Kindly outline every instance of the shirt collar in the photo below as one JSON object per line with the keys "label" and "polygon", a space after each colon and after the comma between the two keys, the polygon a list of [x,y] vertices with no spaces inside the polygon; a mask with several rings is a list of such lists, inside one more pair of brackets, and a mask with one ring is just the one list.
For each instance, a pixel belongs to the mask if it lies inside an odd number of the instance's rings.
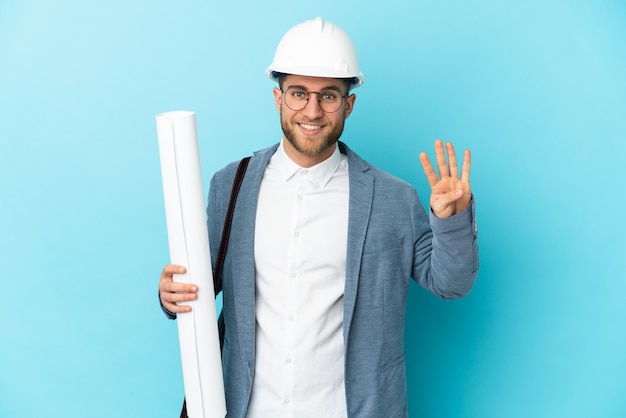
{"label": "shirt collar", "polygon": [[283,146],[283,139],[274,156],[278,165],[281,178],[286,182],[293,178],[298,172],[308,172],[309,177],[319,184],[321,188],[325,187],[339,167],[341,160],[341,154],[339,148],[336,143],[334,153],[325,160],[309,168],[303,168],[290,159],[286,153]]}

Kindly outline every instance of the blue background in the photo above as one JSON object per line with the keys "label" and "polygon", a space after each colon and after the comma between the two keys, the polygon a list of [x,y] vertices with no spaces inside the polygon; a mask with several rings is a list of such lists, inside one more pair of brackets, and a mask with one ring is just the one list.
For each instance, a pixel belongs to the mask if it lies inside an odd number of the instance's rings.
{"label": "blue background", "polygon": [[472,182],[477,204],[482,266],[476,286],[466,299],[444,303],[415,285],[411,287],[406,340],[410,416],[435,418],[626,417],[626,297],[624,179],[626,144],[626,4],[622,1],[425,1],[421,0],[284,2],[126,1],[4,1],[0,5],[0,246],[2,281],[0,365],[0,417],[176,417],[183,394],[176,325],[163,317],[157,305],[157,277],[168,256],[155,120],[157,112],[183,109],[196,111],[206,189],[211,174],[226,163],[280,140],[281,132],[265,70],[283,33],[294,24],[319,15],[342,26],[354,39],[366,79],[342,139],[369,161],[413,183],[426,203],[429,189],[418,162],[419,151],[431,151],[435,138],[453,141],[457,149],[470,148],[473,154]]}

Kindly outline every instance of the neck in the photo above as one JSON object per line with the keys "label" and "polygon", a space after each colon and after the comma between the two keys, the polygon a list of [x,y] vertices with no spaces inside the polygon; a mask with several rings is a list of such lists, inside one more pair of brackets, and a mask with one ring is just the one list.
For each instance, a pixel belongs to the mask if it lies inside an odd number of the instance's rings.
{"label": "neck", "polygon": [[337,146],[337,144],[331,147],[326,148],[319,152],[314,154],[311,154],[297,150],[290,141],[283,137],[282,143],[285,152],[292,161],[303,168],[309,168],[322,162],[331,157]]}

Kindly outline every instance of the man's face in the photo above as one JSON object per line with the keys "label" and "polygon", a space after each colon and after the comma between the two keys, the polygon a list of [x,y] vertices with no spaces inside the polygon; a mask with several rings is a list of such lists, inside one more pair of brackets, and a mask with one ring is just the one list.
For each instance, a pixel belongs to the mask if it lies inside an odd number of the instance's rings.
{"label": "man's face", "polygon": [[[332,155],[335,145],[342,133],[345,119],[349,116],[352,111],[356,97],[355,95],[350,95],[343,100],[338,110],[331,113],[325,112],[321,109],[317,94],[311,94],[308,101],[303,109],[296,111],[289,108],[285,103],[281,89],[275,87],[274,92],[276,109],[280,112],[282,130],[286,139],[285,144],[285,150],[291,159],[303,167],[309,167],[324,160]],[[289,87],[297,87],[308,92],[318,92],[330,89],[338,92],[340,96],[348,94],[347,83],[343,80],[328,78],[288,75],[282,81],[282,90],[286,91]]]}

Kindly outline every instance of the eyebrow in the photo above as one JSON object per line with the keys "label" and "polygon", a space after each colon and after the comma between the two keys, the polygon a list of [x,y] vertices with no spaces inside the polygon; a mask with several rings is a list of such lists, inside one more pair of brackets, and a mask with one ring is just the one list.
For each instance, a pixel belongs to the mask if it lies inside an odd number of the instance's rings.
{"label": "eyebrow", "polygon": [[[331,85],[320,89],[320,91],[331,90],[335,91],[341,94],[343,94],[341,90],[338,86]],[[309,91],[305,86],[299,85],[291,85],[284,88],[287,89],[292,88],[296,88],[304,90],[308,92]]]}

